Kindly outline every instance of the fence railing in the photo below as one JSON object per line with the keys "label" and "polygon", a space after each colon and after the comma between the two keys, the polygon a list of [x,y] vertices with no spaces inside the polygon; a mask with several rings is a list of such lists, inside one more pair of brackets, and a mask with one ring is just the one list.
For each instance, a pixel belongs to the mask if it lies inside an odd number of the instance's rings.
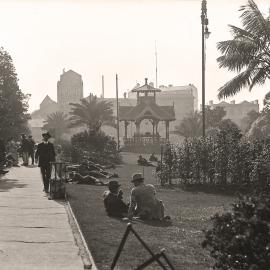
{"label": "fence railing", "polygon": [[153,137],[135,137],[133,138],[124,138],[124,142],[125,146],[143,145],[156,144],[160,144],[158,145],[165,144],[166,144],[167,140],[165,138]]}

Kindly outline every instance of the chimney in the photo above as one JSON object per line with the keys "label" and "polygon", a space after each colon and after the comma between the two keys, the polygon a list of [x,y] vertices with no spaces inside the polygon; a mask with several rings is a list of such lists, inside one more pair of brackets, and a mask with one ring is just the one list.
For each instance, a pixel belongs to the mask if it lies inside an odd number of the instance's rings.
{"label": "chimney", "polygon": [[233,100],[229,102],[231,103],[229,104],[235,104],[235,100]]}
{"label": "chimney", "polygon": [[254,100],[254,104],[258,104],[258,99],[256,100]]}
{"label": "chimney", "polygon": [[148,78],[145,78],[145,83],[147,86],[148,82]]}
{"label": "chimney", "polygon": [[127,97],[127,93],[125,92],[124,91],[123,95],[126,100]]}
{"label": "chimney", "polygon": [[213,100],[210,100],[209,103],[210,106],[213,106]]}

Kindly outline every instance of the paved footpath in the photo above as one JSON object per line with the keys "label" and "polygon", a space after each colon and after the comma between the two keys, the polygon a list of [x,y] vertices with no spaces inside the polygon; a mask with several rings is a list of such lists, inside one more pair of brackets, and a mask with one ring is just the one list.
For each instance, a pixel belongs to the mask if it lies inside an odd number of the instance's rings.
{"label": "paved footpath", "polygon": [[76,245],[68,219],[64,202],[57,202],[49,199],[44,195],[39,168],[35,167],[22,167],[18,168],[12,168],[6,176],[0,178],[0,269],[9,270],[83,270],[83,264],[79,253],[79,249]]}

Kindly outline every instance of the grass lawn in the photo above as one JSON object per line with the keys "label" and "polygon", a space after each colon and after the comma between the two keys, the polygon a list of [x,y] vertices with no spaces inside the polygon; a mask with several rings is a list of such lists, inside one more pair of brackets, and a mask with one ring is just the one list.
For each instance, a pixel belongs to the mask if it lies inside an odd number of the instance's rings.
{"label": "grass lawn", "polygon": [[[200,244],[203,239],[203,235],[202,230],[207,228],[210,224],[210,217],[217,212],[221,212],[230,208],[230,204],[233,202],[234,198],[225,196],[200,193],[185,192],[179,189],[164,189],[158,188],[158,198],[162,199],[165,205],[166,211],[172,218],[172,225],[167,227],[156,226],[136,221],[133,223],[133,227],[152,249],[156,253],[162,248],[166,248],[166,253],[177,270],[196,270],[209,269],[211,265],[211,259],[206,251],[202,249]],[[97,265],[100,270],[110,269],[111,263],[121,240],[126,227],[126,223],[116,219],[110,218],[106,215],[103,204],[102,195],[106,187],[81,185],[68,185],[67,190],[68,197],[72,208],[75,214],[85,239]],[[133,236],[129,238],[117,264],[117,269],[122,270],[126,270],[133,269],[141,263],[149,258],[148,254]],[[132,186],[130,181],[131,175],[135,172],[142,172],[142,168],[136,165],[136,156],[131,154],[124,154],[124,165],[116,169],[120,176],[119,181],[124,194],[125,201],[128,201],[129,193]],[[152,167],[144,168],[145,183],[155,183],[155,179],[152,175]],[[153,264],[146,269],[156,270],[161,268],[156,264]]]}

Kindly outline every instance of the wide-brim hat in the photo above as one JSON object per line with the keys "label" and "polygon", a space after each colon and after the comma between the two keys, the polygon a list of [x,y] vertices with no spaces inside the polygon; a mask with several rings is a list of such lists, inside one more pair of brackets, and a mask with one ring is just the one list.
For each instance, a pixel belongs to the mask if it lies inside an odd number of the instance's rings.
{"label": "wide-brim hat", "polygon": [[46,137],[51,138],[51,136],[49,132],[44,132],[46,133],[42,133],[42,137]]}
{"label": "wide-brim hat", "polygon": [[140,173],[136,173],[134,174],[133,175],[131,181],[131,182],[140,181],[144,180],[144,178],[142,174]]}
{"label": "wide-brim hat", "polygon": [[121,186],[118,182],[117,180],[111,180],[110,182],[109,180],[108,187],[111,188],[117,188]]}

